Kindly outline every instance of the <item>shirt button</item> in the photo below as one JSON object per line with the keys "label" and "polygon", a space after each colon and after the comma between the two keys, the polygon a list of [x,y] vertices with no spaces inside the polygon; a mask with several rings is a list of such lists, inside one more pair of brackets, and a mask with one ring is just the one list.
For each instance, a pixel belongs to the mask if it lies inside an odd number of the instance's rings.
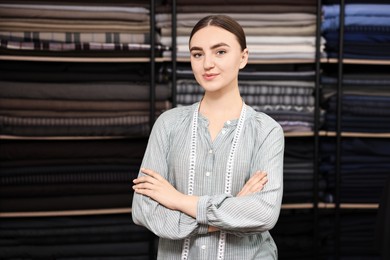
{"label": "shirt button", "polygon": [[206,249],[206,245],[202,245],[201,248],[201,249],[205,250]]}
{"label": "shirt button", "polygon": [[211,175],[211,172],[206,172],[206,175],[207,177]]}
{"label": "shirt button", "polygon": [[226,130],[222,130],[222,134],[225,134],[226,132]]}
{"label": "shirt button", "polygon": [[210,154],[214,152],[213,151],[211,148],[209,151]]}
{"label": "shirt button", "polygon": [[229,126],[231,123],[231,121],[229,120],[226,122]]}

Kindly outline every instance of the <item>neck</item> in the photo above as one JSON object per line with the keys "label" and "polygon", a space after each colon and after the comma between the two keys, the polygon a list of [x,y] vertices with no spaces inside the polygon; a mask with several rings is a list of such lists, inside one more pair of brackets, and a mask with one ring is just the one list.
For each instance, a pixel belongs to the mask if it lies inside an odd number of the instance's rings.
{"label": "neck", "polygon": [[237,87],[237,90],[232,92],[226,93],[222,96],[214,93],[206,92],[201,102],[200,111],[203,115],[208,116],[214,117],[215,116],[222,117],[226,119],[231,119],[238,118],[240,114],[242,108],[243,102]]}

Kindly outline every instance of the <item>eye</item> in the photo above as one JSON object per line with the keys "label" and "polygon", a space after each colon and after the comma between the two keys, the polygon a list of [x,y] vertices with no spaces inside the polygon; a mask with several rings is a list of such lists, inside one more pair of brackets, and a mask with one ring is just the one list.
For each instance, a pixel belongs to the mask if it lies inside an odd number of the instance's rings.
{"label": "eye", "polygon": [[218,50],[217,53],[217,55],[221,56],[222,55],[226,54],[226,51],[224,50]]}
{"label": "eye", "polygon": [[192,57],[197,58],[199,58],[203,55],[201,53],[197,52],[193,53],[192,52]]}

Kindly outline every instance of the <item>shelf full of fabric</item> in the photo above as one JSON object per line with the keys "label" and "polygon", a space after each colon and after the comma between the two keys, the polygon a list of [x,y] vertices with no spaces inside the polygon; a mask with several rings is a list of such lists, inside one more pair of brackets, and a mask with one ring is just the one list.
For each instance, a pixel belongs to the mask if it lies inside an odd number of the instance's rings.
{"label": "shelf full of fabric", "polygon": [[[105,3],[86,4],[82,1],[70,2],[64,1],[54,4],[50,2],[34,1],[26,3],[25,1],[1,1],[0,6],[0,20],[1,30],[0,34],[2,55],[12,55],[58,57],[149,57],[151,48],[149,4],[142,3],[135,1],[124,1]],[[162,45],[155,45],[157,56]],[[158,43],[158,33],[156,37]]]}
{"label": "shelf full of fabric", "polygon": [[[390,6],[387,1],[375,1],[349,1],[345,4],[344,19],[344,50],[343,57],[352,59],[383,60],[390,60],[389,44],[390,38],[389,34],[390,22]],[[324,17],[321,28],[325,39],[325,49],[327,58],[338,58],[339,46],[339,33],[340,23],[339,19],[340,15],[340,6],[339,1],[324,1],[323,10]]]}
{"label": "shelf full of fabric", "polygon": [[[195,3],[191,1],[177,0],[176,30],[177,56],[178,60],[189,60],[188,41],[191,29],[197,21],[206,15],[224,13],[234,18],[242,25],[247,37],[247,44],[250,51],[249,62],[260,63],[264,62],[268,63],[273,62],[314,62],[316,49],[316,2],[303,0],[298,3],[289,1],[253,1],[249,0],[245,1],[198,1]],[[165,46],[172,46],[172,18],[170,13],[172,1],[166,1],[166,5],[157,8],[156,23],[156,27],[161,31],[161,43]],[[171,57],[171,51],[163,51],[163,57]],[[324,39],[322,39],[321,50],[324,46]]]}
{"label": "shelf full of fabric", "polygon": [[[2,136],[47,137],[85,137],[83,138],[145,136],[150,132],[150,85],[149,64],[123,63],[98,63],[53,63],[8,61],[0,63],[2,74],[0,78],[0,118],[2,125],[0,132]],[[154,103],[157,115],[170,107],[170,90],[168,84],[155,83],[156,94]]]}
{"label": "shelf full of fabric", "polygon": [[144,228],[134,224],[131,220],[131,215],[126,214],[79,216],[48,217],[32,218],[2,218],[0,222],[0,255],[1,259],[95,259],[125,259],[150,260],[150,233]]}
{"label": "shelf full of fabric", "polygon": [[[326,131],[336,131],[336,138],[323,138],[320,145],[320,149],[322,157],[320,169],[327,183],[327,199],[336,203],[336,214],[339,218],[335,220],[335,228],[331,240],[335,240],[332,247],[337,257],[365,257],[369,259],[379,259],[379,253],[375,250],[374,227],[372,223],[368,225],[371,232],[359,235],[349,236],[344,236],[348,229],[348,225],[343,219],[345,214],[349,213],[351,218],[360,219],[360,221],[375,221],[377,206],[365,214],[358,206],[351,211],[337,207],[341,203],[349,203],[356,204],[365,203],[378,204],[385,182],[389,176],[388,163],[390,156],[387,147],[390,139],[385,137],[389,132],[389,122],[386,108],[390,106],[390,86],[388,76],[388,65],[384,65],[389,59],[388,47],[390,40],[388,33],[390,26],[389,5],[388,1],[374,1],[352,0],[347,3],[329,0],[324,2],[323,9],[324,17],[322,28],[322,33],[326,41],[325,49],[327,57],[339,59],[337,64],[323,64],[324,73],[321,78],[322,98],[322,106],[325,111],[325,121],[323,125]],[[344,64],[344,58],[349,60]],[[355,240],[359,237],[360,241]]]}
{"label": "shelf full of fabric", "polygon": [[[0,94],[0,224],[1,231],[0,259],[26,258],[89,259],[125,258],[130,259],[150,259],[154,251],[153,245],[154,239],[149,231],[132,223],[130,214],[132,197],[131,181],[138,173],[152,120],[163,111],[171,107],[169,86],[155,81],[151,68],[154,64],[152,51],[156,45],[156,56],[159,56],[159,45],[152,42],[150,6],[140,1],[112,1],[108,3],[84,1],[68,1],[54,2],[42,1],[1,1]],[[121,59],[124,57],[146,58],[142,62],[132,63],[131,59]]]}

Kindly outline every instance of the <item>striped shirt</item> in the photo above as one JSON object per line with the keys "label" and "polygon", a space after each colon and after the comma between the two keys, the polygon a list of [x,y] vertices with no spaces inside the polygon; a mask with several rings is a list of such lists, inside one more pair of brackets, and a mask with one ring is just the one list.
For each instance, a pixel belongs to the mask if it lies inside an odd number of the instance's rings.
{"label": "striped shirt", "polygon": [[[195,173],[193,195],[199,196],[196,219],[181,212],[168,209],[146,196],[134,194],[132,209],[132,216],[135,223],[146,227],[159,237],[158,259],[169,260],[177,260],[181,259],[184,238],[190,238],[188,260],[210,260],[217,259],[220,232],[207,233],[209,224],[227,233],[224,242],[224,260],[277,259],[277,247],[268,231],[276,224],[280,211],[283,189],[283,165],[284,143],[283,129],[270,117],[247,106],[246,115],[234,158],[231,183],[231,194],[225,194],[226,167],[238,119],[225,122],[224,126],[213,142],[208,131],[208,120],[199,113],[198,120]],[[191,142],[191,127],[194,111],[198,106],[198,102],[190,106],[177,107],[162,114],[154,124],[141,167],[149,168],[161,174],[180,192],[187,193],[190,162]],[[258,169],[268,172],[268,182],[262,191],[251,195],[235,197],[249,179]]]}

